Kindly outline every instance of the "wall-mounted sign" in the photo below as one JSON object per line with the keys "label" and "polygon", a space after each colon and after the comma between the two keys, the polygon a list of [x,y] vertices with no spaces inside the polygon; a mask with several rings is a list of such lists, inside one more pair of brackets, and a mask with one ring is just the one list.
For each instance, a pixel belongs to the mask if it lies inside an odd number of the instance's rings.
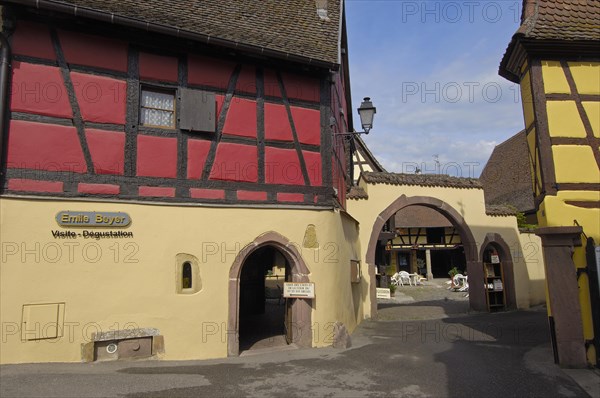
{"label": "wall-mounted sign", "polygon": [[496,264],[500,263],[500,259],[498,255],[496,254],[497,255],[492,254],[491,257],[491,263]]}
{"label": "wall-mounted sign", "polygon": [[120,212],[86,212],[62,211],[56,214],[56,220],[58,224],[63,227],[108,227],[113,228],[126,227],[131,224],[131,218],[128,214]]}
{"label": "wall-mounted sign", "polygon": [[389,299],[391,298],[391,292],[389,288],[376,288],[376,298]]}
{"label": "wall-mounted sign", "polygon": [[315,283],[304,283],[284,282],[284,290],[283,294],[285,298],[315,298]]}

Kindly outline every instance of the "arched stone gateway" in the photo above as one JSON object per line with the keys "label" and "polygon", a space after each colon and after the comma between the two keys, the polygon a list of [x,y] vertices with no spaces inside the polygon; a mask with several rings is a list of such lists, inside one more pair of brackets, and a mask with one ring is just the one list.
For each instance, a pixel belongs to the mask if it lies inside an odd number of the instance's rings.
{"label": "arched stone gateway", "polygon": [[398,198],[377,216],[370,237],[366,255],[366,261],[369,266],[369,271],[372,282],[370,285],[371,307],[371,314],[376,314],[377,310],[376,287],[374,282],[375,266],[375,254],[378,238],[386,221],[390,218],[397,212],[402,209],[409,206],[423,206],[431,208],[439,212],[448,219],[460,234],[464,249],[469,280],[470,287],[469,292],[470,307],[474,310],[479,311],[486,311],[486,300],[483,285],[483,271],[477,246],[474,236],[464,219],[459,212],[443,201],[433,197],[419,196],[408,197],[404,194]]}
{"label": "arched stone gateway", "polygon": [[[308,276],[310,272],[296,247],[286,238],[276,232],[268,232],[259,236],[251,243],[246,246],[238,253],[229,273],[228,324],[228,340],[227,344],[228,356],[239,356],[239,330],[240,300],[240,279],[243,267],[249,256],[260,248],[269,247],[274,248],[284,256],[290,268],[290,277],[292,282],[309,282]],[[311,321],[311,304],[305,300],[292,299],[289,310],[291,342],[301,347],[308,347],[312,346]]]}

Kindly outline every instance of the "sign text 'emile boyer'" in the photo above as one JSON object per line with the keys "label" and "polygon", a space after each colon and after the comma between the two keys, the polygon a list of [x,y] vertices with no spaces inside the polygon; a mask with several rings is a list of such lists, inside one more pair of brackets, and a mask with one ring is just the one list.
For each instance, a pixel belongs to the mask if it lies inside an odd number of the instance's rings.
{"label": "sign text 'emile boyer'", "polygon": [[128,214],[120,212],[84,212],[62,211],[56,215],[56,220],[59,225],[63,227],[109,227],[113,228],[126,227],[131,224],[131,218]]}

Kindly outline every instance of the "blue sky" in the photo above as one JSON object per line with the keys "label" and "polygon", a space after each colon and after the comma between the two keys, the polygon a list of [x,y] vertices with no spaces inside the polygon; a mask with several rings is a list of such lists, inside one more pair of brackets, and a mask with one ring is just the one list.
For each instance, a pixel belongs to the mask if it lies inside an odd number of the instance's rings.
{"label": "blue sky", "polygon": [[[518,86],[500,77],[497,72],[500,61],[513,34],[520,24],[521,0],[491,1],[436,1],[346,0],[351,82],[356,130],[361,128],[356,110],[364,96],[370,96],[377,109],[373,130],[364,139],[377,158],[388,171],[412,173],[417,166],[425,173],[441,173],[468,177],[478,177],[495,146],[523,129],[523,119]],[[438,156],[439,168],[434,161],[434,155]]]}

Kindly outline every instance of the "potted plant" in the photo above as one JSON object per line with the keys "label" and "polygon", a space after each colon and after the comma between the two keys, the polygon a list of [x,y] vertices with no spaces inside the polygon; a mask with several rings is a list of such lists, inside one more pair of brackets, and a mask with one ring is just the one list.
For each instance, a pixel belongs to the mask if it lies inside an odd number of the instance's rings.
{"label": "potted plant", "polygon": [[454,284],[454,277],[458,274],[462,272],[456,268],[458,267],[453,267],[448,273],[450,277],[451,283],[451,285],[452,289],[455,285]]}
{"label": "potted plant", "polygon": [[398,287],[394,284],[392,282],[389,286],[390,292],[390,296],[395,296],[395,292],[397,288]]}

